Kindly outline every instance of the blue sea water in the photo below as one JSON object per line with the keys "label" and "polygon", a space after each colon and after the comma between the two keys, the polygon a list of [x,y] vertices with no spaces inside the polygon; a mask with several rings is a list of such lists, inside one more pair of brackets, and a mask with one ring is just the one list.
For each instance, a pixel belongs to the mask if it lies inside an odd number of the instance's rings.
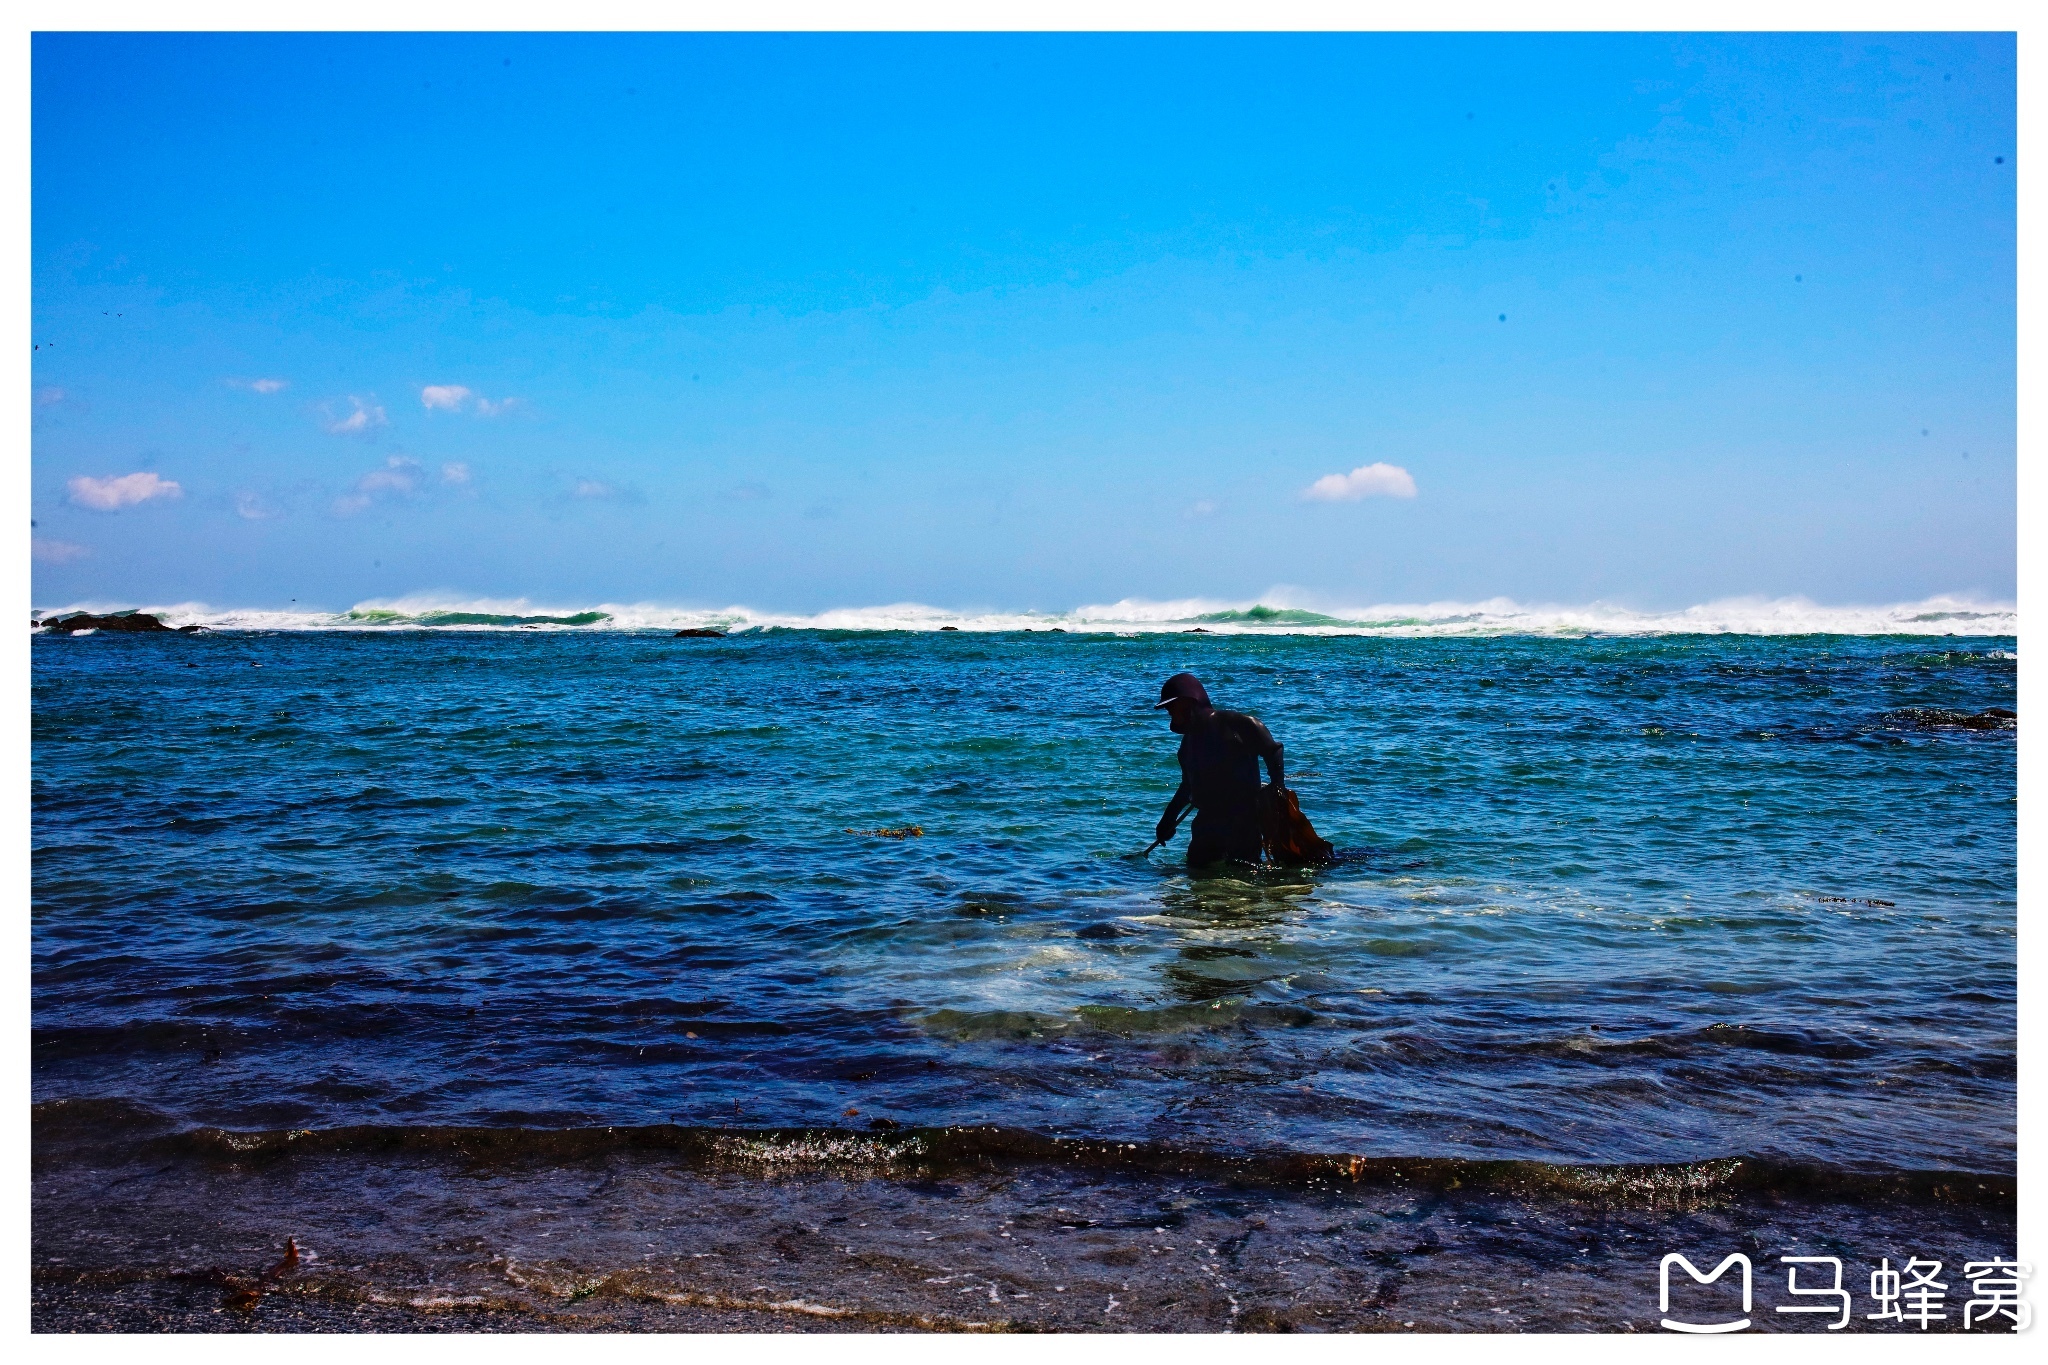
{"label": "blue sea water", "polygon": [[[710,641],[604,628],[540,633],[410,630],[36,638],[32,654],[34,1096],[111,1098],[217,1126],[977,1123],[1228,1148],[1623,1162],[1757,1155],[1845,1167],[2011,1171],[2015,1148],[2015,731],[2016,649],[2009,637],[1689,636],[1480,639],[766,630]],[[1174,738],[1150,706],[1161,678],[1184,668],[1275,731],[1304,810],[1345,855],[1331,867],[1191,879],[1174,848],[1136,859],[1176,781]]]}

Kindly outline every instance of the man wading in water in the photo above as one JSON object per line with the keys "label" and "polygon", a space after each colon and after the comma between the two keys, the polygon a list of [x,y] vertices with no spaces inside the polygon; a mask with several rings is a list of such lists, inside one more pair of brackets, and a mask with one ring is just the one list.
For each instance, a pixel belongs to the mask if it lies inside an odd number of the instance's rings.
{"label": "man wading in water", "polygon": [[1173,731],[1183,736],[1177,753],[1183,779],[1155,830],[1160,844],[1170,841],[1187,806],[1197,809],[1186,861],[1191,869],[1229,860],[1256,863],[1262,860],[1259,759],[1264,757],[1275,793],[1284,789],[1283,747],[1255,717],[1214,707],[1200,681],[1185,671],[1166,680],[1154,709],[1167,709]]}

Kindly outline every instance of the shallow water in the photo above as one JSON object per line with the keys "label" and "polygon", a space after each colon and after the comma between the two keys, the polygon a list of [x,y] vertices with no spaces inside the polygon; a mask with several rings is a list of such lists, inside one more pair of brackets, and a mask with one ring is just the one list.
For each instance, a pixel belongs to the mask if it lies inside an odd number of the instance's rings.
{"label": "shallow water", "polygon": [[[627,633],[402,632],[36,639],[33,652],[34,1095],[123,1099],[192,1127],[768,1125],[973,1124],[1198,1147],[1606,1163],[1756,1156],[1838,1167],[2010,1172],[2015,1154],[2015,732],[1980,712],[2015,705],[2014,640],[1819,637],[1401,639],[771,631],[712,642]],[[1173,737],[1149,706],[1161,677],[1184,667],[1276,731],[1304,809],[1347,856],[1332,868],[1191,881],[1170,851],[1135,860],[1174,784]]]}

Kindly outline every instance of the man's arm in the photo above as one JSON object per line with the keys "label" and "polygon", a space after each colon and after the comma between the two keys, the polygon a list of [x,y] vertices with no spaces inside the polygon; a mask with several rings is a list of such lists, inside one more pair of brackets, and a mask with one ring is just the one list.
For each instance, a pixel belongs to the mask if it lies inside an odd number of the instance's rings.
{"label": "man's arm", "polygon": [[1162,844],[1170,841],[1176,831],[1179,819],[1190,802],[1186,782],[1184,778],[1182,783],[1169,803],[1155,830],[1156,839]]}
{"label": "man's arm", "polygon": [[1244,723],[1241,727],[1245,741],[1266,763],[1273,788],[1284,788],[1284,747],[1256,717],[1247,715],[1242,717]]}

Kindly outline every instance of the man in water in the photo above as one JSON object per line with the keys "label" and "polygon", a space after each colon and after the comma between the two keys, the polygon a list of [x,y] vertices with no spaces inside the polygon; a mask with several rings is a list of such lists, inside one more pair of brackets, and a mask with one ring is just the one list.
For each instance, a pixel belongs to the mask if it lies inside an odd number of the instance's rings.
{"label": "man in water", "polygon": [[1182,736],[1178,757],[1183,779],[1155,830],[1160,844],[1170,841],[1187,806],[1197,809],[1186,861],[1191,869],[1229,860],[1257,863],[1262,859],[1259,759],[1264,758],[1274,790],[1284,788],[1283,747],[1255,717],[1214,707],[1200,681],[1185,671],[1166,680],[1155,708],[1168,710],[1172,730]]}

